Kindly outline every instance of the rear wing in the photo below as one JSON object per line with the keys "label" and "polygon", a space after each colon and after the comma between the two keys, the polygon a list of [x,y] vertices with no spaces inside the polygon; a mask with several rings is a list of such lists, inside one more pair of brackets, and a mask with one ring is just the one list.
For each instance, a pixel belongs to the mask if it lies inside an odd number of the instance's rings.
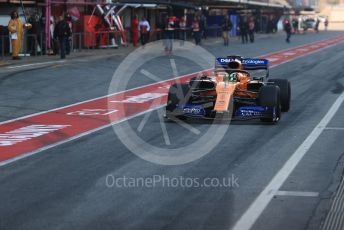
{"label": "rear wing", "polygon": [[228,56],[230,57],[222,58],[216,58],[215,65],[215,72],[219,71],[234,70],[239,67],[239,64],[235,64],[239,62],[243,65],[242,66],[241,70],[249,71],[260,70],[265,70],[264,76],[262,77],[256,77],[250,76],[254,80],[258,80],[265,81],[269,76],[269,60],[265,59],[244,58],[243,58],[239,56]]}
{"label": "rear wing", "polygon": [[234,57],[236,58],[229,57],[225,57],[227,58],[218,58],[216,59],[215,68],[221,68],[228,69],[228,67],[229,63],[237,61],[239,61],[241,62],[243,66],[243,70],[264,70],[262,69],[268,70],[269,66],[269,61],[266,59],[262,59],[244,58],[240,58]]}
{"label": "rear wing", "polygon": [[266,59],[250,59],[246,58],[248,59],[243,59],[242,62],[244,70],[256,70],[263,69],[267,70],[269,67],[269,61]]}

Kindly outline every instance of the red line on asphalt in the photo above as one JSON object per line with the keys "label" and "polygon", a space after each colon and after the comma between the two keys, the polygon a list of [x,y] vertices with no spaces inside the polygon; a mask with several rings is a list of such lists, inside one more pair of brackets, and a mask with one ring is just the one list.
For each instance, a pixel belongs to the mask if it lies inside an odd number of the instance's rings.
{"label": "red line on asphalt", "polygon": [[[0,162],[8,161],[13,158],[17,158],[50,145],[57,144],[65,140],[99,128],[128,118],[144,112],[151,109],[152,101],[156,98],[161,98],[161,103],[153,106],[157,107],[163,105],[166,100],[168,90],[166,86],[178,81],[184,82],[193,77],[210,71],[206,70],[177,78],[145,86],[84,102],[73,105],[18,119],[0,124]],[[344,36],[340,36],[334,38],[288,49],[265,55],[258,57],[269,59],[271,65],[278,65],[291,60],[298,58],[344,41]]]}

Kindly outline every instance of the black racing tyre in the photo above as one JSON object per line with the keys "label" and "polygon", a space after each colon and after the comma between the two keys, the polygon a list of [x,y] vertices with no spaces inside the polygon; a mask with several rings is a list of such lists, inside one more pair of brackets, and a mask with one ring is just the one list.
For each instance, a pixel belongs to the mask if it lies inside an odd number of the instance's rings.
{"label": "black racing tyre", "polygon": [[[191,101],[191,90],[189,85],[187,84],[177,84],[177,83],[171,85],[169,90],[166,108],[166,116],[169,117],[171,116],[177,107],[178,104],[186,104]],[[179,115],[181,116],[173,116],[174,118],[185,119],[185,116]]]}
{"label": "black racing tyre", "polygon": [[279,87],[280,89],[281,112],[287,112],[290,110],[291,98],[291,86],[290,82],[286,79],[271,79],[267,81],[270,82]]}
{"label": "black racing tyre", "polygon": [[276,123],[280,120],[281,116],[280,94],[280,90],[278,86],[272,85],[266,85],[268,86],[263,86],[260,88],[259,97],[259,105],[262,106],[267,107],[274,110],[274,117],[270,118],[261,118],[260,120],[264,122],[271,122]]}
{"label": "black racing tyre", "polygon": [[280,94],[280,90],[279,87],[272,85],[266,85],[268,86],[263,86],[260,88],[259,95],[259,105],[266,107],[270,107],[270,108],[278,106],[279,102],[280,102],[279,98]]}

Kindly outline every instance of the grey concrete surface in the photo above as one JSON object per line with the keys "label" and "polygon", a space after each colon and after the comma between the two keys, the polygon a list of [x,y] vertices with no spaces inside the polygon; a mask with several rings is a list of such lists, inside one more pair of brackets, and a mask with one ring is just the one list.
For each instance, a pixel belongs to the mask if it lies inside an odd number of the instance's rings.
{"label": "grey concrete surface", "polygon": [[[220,144],[209,154],[194,162],[179,166],[160,166],[145,161],[135,156],[118,140],[112,128],[108,128],[25,159],[0,168],[0,229],[145,229],[149,230],[160,229],[230,229],[326,113],[343,89],[344,43],[271,69],[271,77],[286,78],[292,82],[292,110],[283,116],[281,122],[275,126],[255,122],[243,123],[232,123]],[[58,66],[53,66],[25,71],[6,72],[0,73],[1,104],[1,121],[35,112],[49,109],[107,94],[109,81],[121,58],[115,57],[93,61],[77,61]],[[338,186],[343,168],[343,131],[325,130],[284,184],[281,190],[319,192],[319,197],[291,197],[277,196],[268,206],[252,229],[311,229],[318,229],[325,218],[330,206],[332,196]],[[234,176],[238,179],[239,187],[167,187],[160,185],[153,188],[145,187],[124,188],[107,186],[106,182],[109,175],[116,177],[145,178],[164,175],[168,178],[226,178]],[[235,41],[227,51],[219,44],[203,44],[207,49],[219,56],[236,53],[246,56],[255,56],[334,36],[339,34],[330,32],[292,37],[292,44],[285,44],[282,36],[262,39],[255,44],[242,45]],[[141,135],[149,144],[163,145],[161,126],[157,113],[153,113]],[[174,123],[165,123],[174,147],[184,146],[195,137],[189,131]],[[342,107],[328,126],[344,127]],[[178,62],[181,74],[194,69],[186,63]],[[160,65],[161,76],[167,78],[171,77],[169,68]],[[207,131],[209,124],[193,122],[191,126]],[[140,78],[128,87],[147,84],[149,79]],[[142,116],[129,120],[133,128],[143,120]],[[168,62],[162,58],[159,63]],[[152,63],[152,71],[157,67]]]}

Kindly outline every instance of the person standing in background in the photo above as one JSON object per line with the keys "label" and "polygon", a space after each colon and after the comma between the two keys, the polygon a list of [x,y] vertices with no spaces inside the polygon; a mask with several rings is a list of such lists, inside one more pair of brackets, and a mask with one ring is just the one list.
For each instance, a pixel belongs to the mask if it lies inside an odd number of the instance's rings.
{"label": "person standing in background", "polygon": [[181,45],[184,45],[184,43],[186,40],[186,35],[187,25],[187,21],[186,16],[182,16],[179,22],[180,36],[181,41]]}
{"label": "person standing in background", "polygon": [[299,34],[299,22],[297,18],[293,18],[292,22],[293,30],[294,35],[295,34]]}
{"label": "person standing in background", "polygon": [[161,40],[163,37],[163,31],[164,27],[163,27],[161,18],[159,15],[156,19],[155,28],[156,36],[156,40]]}
{"label": "person standing in background", "polygon": [[192,29],[196,45],[200,45],[201,41],[201,37],[200,24],[200,20],[199,16],[195,16],[193,21],[192,24]]}
{"label": "person standing in background", "polygon": [[[0,54],[6,54],[8,53],[8,49],[10,45],[9,44],[9,40],[7,39],[0,39]],[[8,27],[6,26],[0,25],[0,37],[7,36],[8,36],[9,32],[8,34]]]}
{"label": "person standing in background", "polygon": [[175,35],[176,23],[176,17],[172,15],[166,17],[165,28],[165,34],[166,38],[165,43],[165,51],[166,55],[172,55],[173,45],[173,40]]}
{"label": "person standing in background", "polygon": [[56,36],[55,35],[55,29],[57,24],[55,22],[58,20],[56,19],[52,16],[50,18],[50,35],[52,39],[51,38],[51,43],[52,53],[49,54],[55,55],[59,53],[58,41]]}
{"label": "person standing in background", "polygon": [[24,28],[23,24],[19,18],[18,12],[14,11],[11,14],[11,20],[10,20],[8,25],[8,29],[10,33],[11,42],[12,46],[12,59],[15,60],[20,60],[19,53],[21,50],[23,39],[24,30],[22,29]]}
{"label": "person standing in background", "polygon": [[248,26],[246,18],[241,20],[240,21],[239,25],[239,29],[241,36],[242,44],[247,44],[248,42]]}
{"label": "person standing in background", "polygon": [[132,20],[131,24],[131,28],[132,42],[134,47],[137,47],[138,46],[139,34],[139,23],[137,15],[135,15]]}
{"label": "person standing in background", "polygon": [[326,32],[328,30],[328,26],[329,22],[328,17],[326,17],[324,22],[325,30]]}
{"label": "person standing in background", "polygon": [[207,20],[206,16],[203,14],[202,14],[199,19],[200,28],[201,36],[202,39],[207,39],[207,26],[208,28]]}
{"label": "person standing in background", "polygon": [[42,48],[40,43],[41,39],[41,34],[42,28],[41,24],[41,19],[38,13],[34,13],[28,20],[32,26],[33,27],[29,30],[28,31],[28,39],[29,43],[28,45],[30,54],[33,55],[34,55],[38,52],[42,52]]}
{"label": "person standing in background", "polygon": [[60,55],[61,59],[65,59],[66,55],[66,46],[68,38],[71,36],[71,33],[69,25],[66,20],[63,16],[60,16],[60,19],[56,26],[54,33],[54,37],[58,39],[60,51]]}
{"label": "person standing in background", "polygon": [[255,22],[253,18],[250,18],[248,25],[248,30],[249,38],[251,43],[254,43],[255,37],[254,39],[255,27]]}
{"label": "person standing in background", "polygon": [[69,55],[71,51],[72,34],[72,17],[68,14],[67,13],[66,20],[66,21],[69,27],[70,31],[70,36],[67,38],[66,43],[66,55]]}
{"label": "person standing in background", "polygon": [[139,23],[138,29],[140,33],[141,41],[141,43],[143,47],[144,48],[147,42],[148,42],[150,30],[150,25],[149,23],[144,16],[143,16],[140,22]]}
{"label": "person standing in background", "polygon": [[316,33],[320,32],[319,31],[319,27],[320,21],[318,17],[316,18],[315,29]]}
{"label": "person standing in background", "polygon": [[269,33],[273,33],[274,27],[274,25],[272,16],[270,16],[267,22],[267,28],[266,32]]}
{"label": "person standing in background", "polygon": [[232,29],[233,25],[228,15],[225,15],[224,19],[222,23],[222,30],[224,42],[224,46],[229,46],[229,34]]}
{"label": "person standing in background", "polygon": [[291,27],[292,29],[290,21],[287,19],[285,19],[283,25],[284,23],[284,31],[285,31],[287,36],[286,38],[286,42],[289,43],[290,43],[291,31]]}

